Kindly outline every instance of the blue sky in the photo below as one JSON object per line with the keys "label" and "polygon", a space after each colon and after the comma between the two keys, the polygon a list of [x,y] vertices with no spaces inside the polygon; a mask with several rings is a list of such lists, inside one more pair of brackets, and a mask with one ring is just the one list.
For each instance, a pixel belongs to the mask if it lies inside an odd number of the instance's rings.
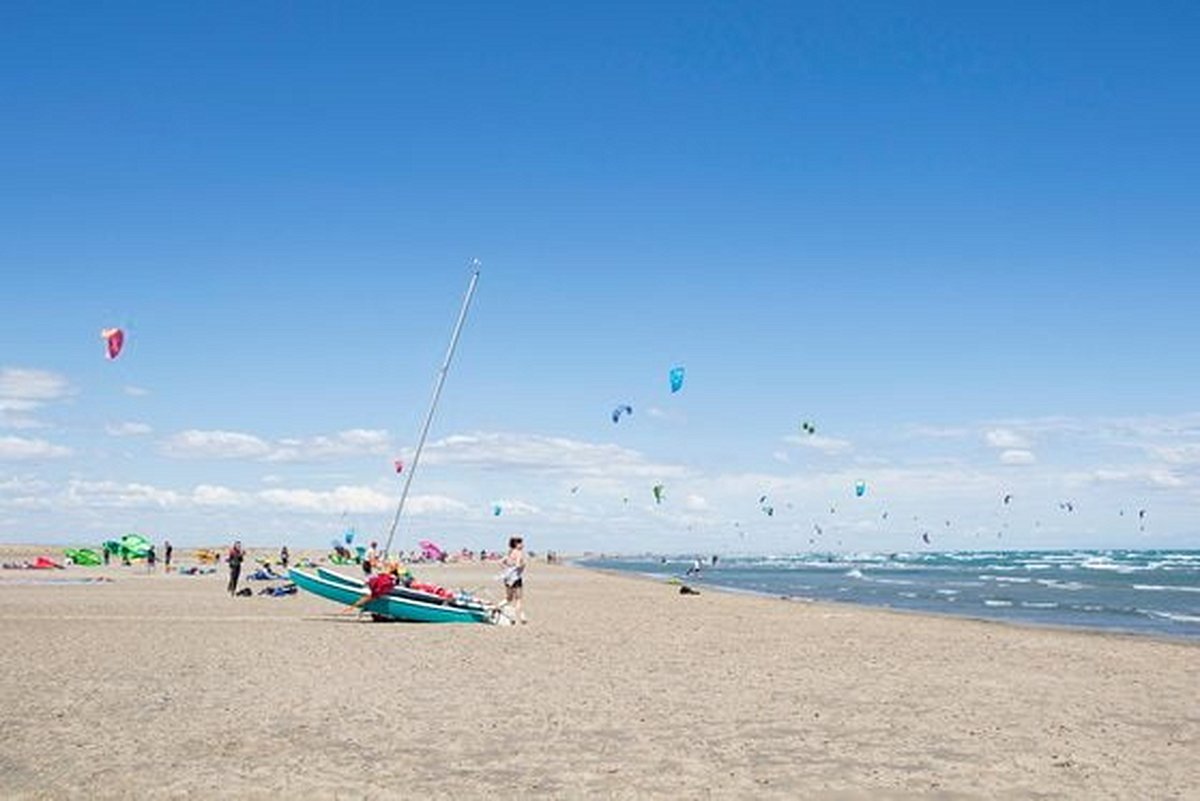
{"label": "blue sky", "polygon": [[[412,446],[474,256],[484,273],[401,535],[491,546],[522,530],[536,547],[683,550],[911,547],[931,528],[940,547],[1199,544],[1200,451],[1197,192],[1200,179],[1200,12],[1191,4],[734,4],[592,5],[206,4],[202,7],[27,3],[1,9],[0,256],[6,278],[0,312],[0,540],[93,540],[132,528],[181,542],[325,543],[348,520],[368,534],[384,530],[399,487],[389,461]],[[127,352],[113,364],[102,359],[98,330],[115,324],[128,330]],[[688,367],[685,390],[671,396],[665,375],[675,363]],[[636,414],[613,427],[608,411],[627,401]],[[655,506],[648,488],[662,482],[668,499]],[[872,486],[862,502],[851,497],[858,478]],[[1147,508],[1145,532],[1129,516]]]}

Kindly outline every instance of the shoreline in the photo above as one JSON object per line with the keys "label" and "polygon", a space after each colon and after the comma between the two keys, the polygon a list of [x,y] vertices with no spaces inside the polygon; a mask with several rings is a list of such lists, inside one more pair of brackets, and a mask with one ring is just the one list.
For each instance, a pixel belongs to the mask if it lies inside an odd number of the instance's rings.
{"label": "shoreline", "polygon": [[[911,617],[970,621],[1020,629],[1045,630],[1068,633],[1132,638],[1136,640],[1149,640],[1200,648],[1200,637],[1174,636],[1158,632],[1146,632],[1052,623],[1044,623],[977,616],[967,613],[940,612],[935,610],[920,610],[804,596],[792,596],[716,584],[704,583],[695,586],[735,596],[746,596],[782,602],[816,606],[847,607],[868,612],[879,612]],[[629,577],[655,584],[666,584],[666,581],[651,573],[589,566],[574,560],[564,563],[568,566],[616,577]]]}

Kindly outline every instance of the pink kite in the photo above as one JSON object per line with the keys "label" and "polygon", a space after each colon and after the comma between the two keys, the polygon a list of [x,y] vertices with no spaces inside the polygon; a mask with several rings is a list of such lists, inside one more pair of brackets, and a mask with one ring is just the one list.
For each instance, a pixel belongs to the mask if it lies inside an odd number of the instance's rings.
{"label": "pink kite", "polygon": [[441,548],[431,541],[423,540],[419,542],[422,551],[423,558],[432,561],[441,561],[446,558],[446,554]]}
{"label": "pink kite", "polygon": [[101,330],[101,338],[105,340],[106,348],[106,355],[109,360],[115,360],[119,355],[123,347],[124,337],[124,332],[119,328],[110,328]]}
{"label": "pink kite", "polygon": [[394,464],[395,472],[398,474],[402,473],[404,465],[402,460],[396,459],[398,460],[394,460]]}

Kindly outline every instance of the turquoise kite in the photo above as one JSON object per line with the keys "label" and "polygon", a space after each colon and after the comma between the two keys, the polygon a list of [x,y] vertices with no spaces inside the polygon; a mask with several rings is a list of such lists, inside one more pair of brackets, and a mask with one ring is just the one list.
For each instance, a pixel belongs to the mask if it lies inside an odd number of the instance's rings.
{"label": "turquoise kite", "polygon": [[671,369],[669,373],[669,380],[671,392],[675,393],[682,389],[685,371],[683,366],[678,366]]}

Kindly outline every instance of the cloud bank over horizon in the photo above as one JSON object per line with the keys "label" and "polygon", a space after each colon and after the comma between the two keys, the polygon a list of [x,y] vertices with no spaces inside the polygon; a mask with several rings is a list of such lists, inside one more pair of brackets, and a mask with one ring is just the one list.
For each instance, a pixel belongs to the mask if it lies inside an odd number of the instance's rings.
{"label": "cloud bank over horizon", "polygon": [[[762,442],[752,469],[674,452],[665,459],[619,442],[628,425],[601,440],[544,433],[480,430],[442,435],[428,442],[400,530],[403,540],[435,535],[451,545],[492,546],[517,529],[557,550],[666,551],[894,550],[918,547],[918,537],[930,533],[935,548],[1053,547],[1183,545],[1196,542],[1192,512],[1200,498],[1200,413],[1169,416],[1005,419],[946,426],[931,420],[907,424],[893,432],[864,430],[806,435],[786,434]],[[236,534],[250,543],[321,547],[346,524],[380,534],[394,512],[401,480],[390,467],[395,456],[411,465],[412,453],[381,428],[351,427],[324,434],[279,437],[225,428],[186,428],[156,436],[162,425],[129,420],[43,429],[43,437],[0,433],[0,537],[7,541],[89,541],[134,529],[182,543],[216,543]],[[10,413],[3,427],[23,431],[33,414],[76,394],[66,377],[47,371],[7,368],[0,375],[0,396]],[[702,425],[672,421],[671,436],[703,441]],[[660,504],[650,491],[657,483],[666,488]],[[861,499],[853,491],[859,480],[868,487]],[[106,441],[132,450],[107,452]]]}

